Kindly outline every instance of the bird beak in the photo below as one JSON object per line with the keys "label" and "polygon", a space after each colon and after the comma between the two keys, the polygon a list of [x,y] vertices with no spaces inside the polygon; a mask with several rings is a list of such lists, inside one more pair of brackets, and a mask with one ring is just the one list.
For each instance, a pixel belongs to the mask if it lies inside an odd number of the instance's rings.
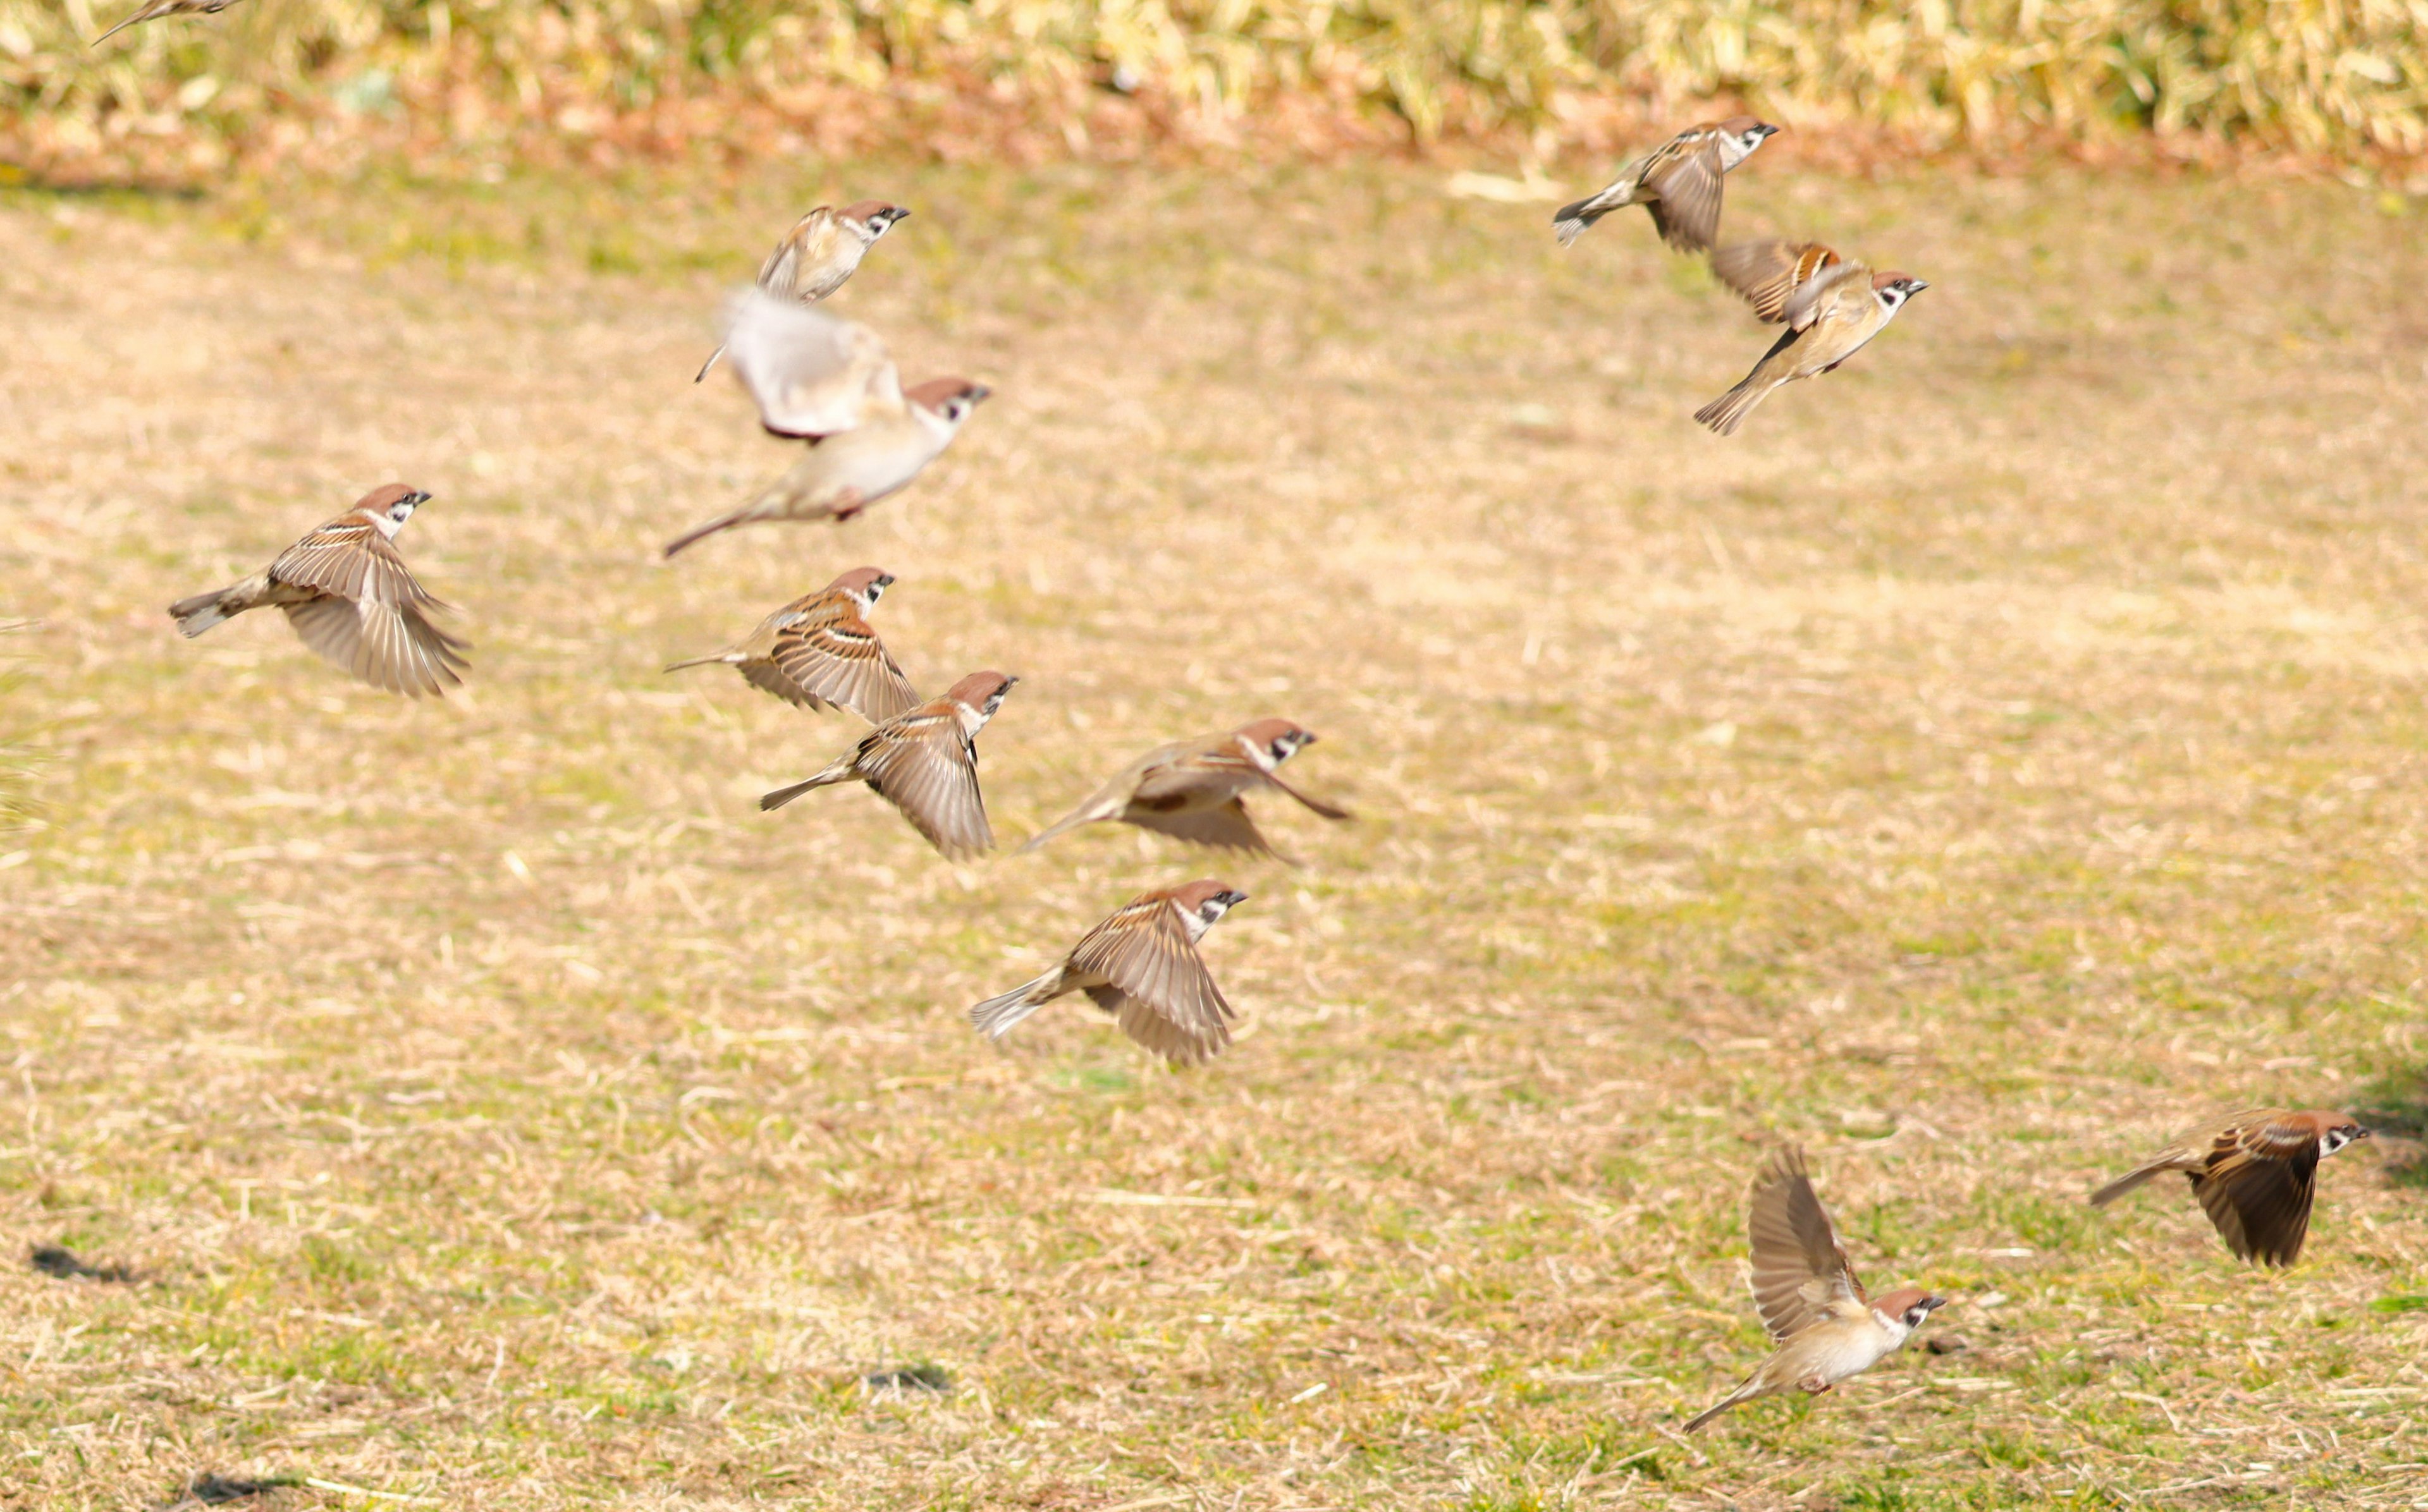
{"label": "bird beak", "polygon": [[1928,1311],[1932,1311],[1948,1305],[1948,1299],[1934,1295],[1927,1295],[1916,1304]]}
{"label": "bird beak", "polygon": [[1919,292],[1930,286],[1927,281],[1912,279],[1911,284],[1911,292]]}
{"label": "bird beak", "polygon": [[973,383],[968,391],[968,396],[973,401],[985,399],[991,397],[993,391],[990,386],[982,383]]}
{"label": "bird beak", "polygon": [[425,491],[417,490],[408,494],[402,502],[416,508],[429,501],[433,496]]}
{"label": "bird beak", "polygon": [[1782,129],[1779,126],[1765,123],[1760,127],[1761,136],[1765,138],[1778,133]]}

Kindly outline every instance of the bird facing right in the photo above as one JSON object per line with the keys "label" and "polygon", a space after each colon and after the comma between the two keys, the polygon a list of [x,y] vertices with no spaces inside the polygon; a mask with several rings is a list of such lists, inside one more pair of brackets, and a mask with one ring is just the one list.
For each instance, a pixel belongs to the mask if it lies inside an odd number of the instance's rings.
{"label": "bird facing right", "polygon": [[1049,1001],[1075,991],[1085,992],[1133,1041],[1176,1064],[1203,1064],[1230,1044],[1229,1022],[1235,1016],[1197,951],[1206,932],[1248,896],[1220,881],[1206,879],[1143,893],[1097,924],[1058,965],[1030,982],[971,1008],[972,1025],[996,1042]]}
{"label": "bird facing right", "polygon": [[226,588],[180,600],[168,609],[185,637],[195,638],[235,615],[261,607],[279,607],[307,647],[369,685],[417,697],[460,684],[468,644],[433,625],[425,611],[447,607],[420,586],[391,544],[402,527],[431,496],[402,483],[371,490],[344,513],[318,527],[282,552],[266,569]]}
{"label": "bird facing right", "polygon": [[1782,384],[1829,373],[1878,334],[1913,295],[1929,286],[1926,282],[1896,271],[1876,272],[1818,244],[1772,241],[1726,248],[1712,259],[1715,274],[1750,302],[1764,322],[1784,322],[1789,328],[1747,377],[1728,392],[1696,412],[1695,418],[1722,435],[1732,434],[1756,405]]}
{"label": "bird facing right", "polygon": [[1734,1406],[1794,1389],[1816,1395],[1868,1369],[1897,1350],[1945,1299],[1913,1288],[1902,1289],[1875,1299],[1867,1297],[1812,1184],[1801,1147],[1790,1146],[1775,1153],[1753,1181],[1749,1208],[1751,1287],[1764,1324],[1779,1348],[1730,1395],[1684,1423],[1685,1431],[1694,1432]]}
{"label": "bird facing right", "polygon": [[2317,1165],[2349,1144],[2371,1137],[2371,1131],[2345,1114],[2324,1110],[2256,1109],[2239,1112],[2198,1127],[2124,1176],[2098,1189],[2088,1200],[2101,1208],[2166,1172],[2181,1172],[2227,1247],[2239,1258],[2272,1266],[2289,1266],[2302,1251],[2314,1197]]}
{"label": "bird facing right", "polygon": [[1166,744],[1138,757],[1072,813],[1022,845],[1022,853],[1032,851],[1074,828],[1103,821],[1118,821],[1194,843],[1269,855],[1274,854],[1244,807],[1243,795],[1258,788],[1272,788],[1324,818],[1342,821],[1350,817],[1346,811],[1309,796],[1280,778],[1274,769],[1318,737],[1288,720],[1269,717],[1221,734]]}
{"label": "bird facing right", "polygon": [[852,748],[809,779],[762,796],[760,808],[773,811],[813,789],[845,782],[861,781],[894,805],[940,853],[952,859],[966,859],[993,848],[977,778],[976,740],[1018,678],[988,670],[964,676],[944,694],[871,729]]}
{"label": "bird facing right", "polygon": [[1626,167],[1611,184],[1586,199],[1563,206],[1554,215],[1555,233],[1565,248],[1607,213],[1632,204],[1645,204],[1663,240],[1680,252],[1707,252],[1718,233],[1724,175],[1740,164],[1780,128],[1741,114],[1721,122],[1693,126]]}
{"label": "bird facing right", "polygon": [[706,536],[749,523],[821,519],[845,520],[907,485],[946,448],[966,418],[992,391],[960,377],[934,379],[905,388],[881,339],[870,329],[751,288],[729,300],[725,315],[726,350],[737,377],[756,400],[764,430],[810,443],[809,454],[746,505],[691,529],[664,547],[668,558]]}
{"label": "bird facing right", "polygon": [[815,710],[836,707],[848,707],[875,724],[895,717],[920,702],[907,678],[864,617],[896,578],[879,568],[862,567],[843,574],[826,588],[795,600],[765,617],[746,639],[720,654],[670,663],[665,672],[710,664],[732,665],[752,685],[793,704]]}
{"label": "bird facing right", "polygon": [[[864,199],[838,209],[820,204],[804,215],[769,253],[757,276],[756,285],[775,296],[806,304],[816,303],[837,291],[856,271],[870,248],[910,211],[880,201]],[[721,342],[700,368],[695,382],[703,381],[726,350]]]}

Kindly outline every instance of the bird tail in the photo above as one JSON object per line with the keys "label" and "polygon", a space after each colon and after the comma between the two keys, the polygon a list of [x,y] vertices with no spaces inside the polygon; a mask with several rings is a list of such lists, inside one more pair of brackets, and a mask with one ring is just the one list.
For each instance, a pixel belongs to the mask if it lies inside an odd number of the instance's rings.
{"label": "bird tail", "polygon": [[723,355],[726,350],[725,345],[721,342],[716,349],[712,352],[695,378],[695,383],[702,382]]}
{"label": "bird tail", "polygon": [[180,632],[188,638],[196,637],[229,618],[236,610],[227,607],[233,589],[222,589],[180,600],[169,607],[168,612],[176,620]]}
{"label": "bird tail", "polygon": [[1058,966],[1017,988],[976,1004],[968,1011],[973,1026],[992,1040],[1000,1041],[1011,1029],[1040,1009],[1056,995],[1064,971]]}
{"label": "bird tail", "polygon": [[667,673],[709,664],[733,664],[740,659],[734,653],[728,651],[669,664],[663,670]]}
{"label": "bird tail", "polygon": [[1041,832],[1023,844],[1015,854],[1026,854],[1039,848],[1065,833],[1103,817],[1093,813],[1088,807],[1082,807]]}
{"label": "bird tail", "polygon": [[846,756],[835,762],[809,779],[764,794],[759,803],[763,811],[770,811],[783,806],[801,795],[819,788],[854,779],[859,775],[850,757]]}
{"label": "bird tail", "polygon": [[1596,205],[1600,195],[1566,205],[1556,212],[1554,218],[1555,234],[1561,246],[1566,248],[1607,212],[1606,208]]}
{"label": "bird tail", "polygon": [[1758,384],[1750,374],[1747,379],[1696,412],[1694,418],[1722,435],[1733,434],[1745,417],[1769,392],[1773,384]]}
{"label": "bird tail", "polygon": [[704,537],[745,523],[752,517],[750,509],[746,507],[713,519],[681,535],[664,548],[664,557],[670,558]]}
{"label": "bird tail", "polygon": [[2104,1207],[2136,1190],[2168,1170],[2170,1162],[2158,1161],[2141,1166],[2101,1187],[2088,1197],[2092,1207]]}
{"label": "bird tail", "polygon": [[1698,1431],[1713,1420],[1732,1407],[1760,1395],[1760,1373],[1748,1378],[1729,1395],[1686,1422],[1682,1426],[1682,1431],[1690,1433]]}
{"label": "bird tail", "polygon": [[151,17],[152,11],[149,6],[140,6],[132,13],[95,38],[90,45],[95,46],[128,26]]}

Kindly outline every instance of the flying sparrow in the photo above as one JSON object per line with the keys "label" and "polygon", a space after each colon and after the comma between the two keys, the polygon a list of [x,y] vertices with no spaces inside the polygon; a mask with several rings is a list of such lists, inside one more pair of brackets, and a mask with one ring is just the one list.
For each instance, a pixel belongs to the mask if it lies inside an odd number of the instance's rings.
{"label": "flying sparrow", "polygon": [[1764,322],[1783,322],[1789,327],[1744,381],[1695,413],[1695,418],[1721,434],[1732,434],[1747,414],[1772,391],[1785,383],[1829,372],[1879,333],[1911,296],[1928,286],[1924,281],[1895,271],[1876,273],[1863,265],[1845,261],[1829,249],[1816,244],[1764,242],[1729,248],[1714,258],[1714,272],[1750,302]]}
{"label": "flying sparrow", "polygon": [[[836,209],[821,204],[802,217],[767,257],[756,278],[757,287],[807,305],[821,301],[840,288],[857,269],[869,248],[910,211],[880,201],[866,200]],[[701,367],[694,382],[702,382],[726,350],[722,343]]]}
{"label": "flying sparrow", "polygon": [[2305,1238],[2319,1162],[2352,1142],[2371,1137],[2371,1131],[2342,1113],[2258,1109],[2239,1112],[2196,1129],[2129,1173],[2091,1195],[2090,1203],[2101,1208],[2166,1172],[2181,1172],[2228,1248],[2238,1257],[2273,1266],[2289,1266],[2298,1258]]}
{"label": "flying sparrow", "polygon": [[965,859],[993,848],[978,784],[975,740],[1019,678],[990,671],[965,675],[943,695],[874,726],[851,750],[805,781],[763,795],[760,806],[772,811],[812,789],[850,781],[864,782],[896,807],[940,853],[953,859]]}
{"label": "flying sparrow", "polygon": [[976,1005],[969,1012],[974,1026],[995,1041],[1049,1001],[1075,991],[1084,991],[1134,1041],[1179,1065],[1208,1062],[1231,1043],[1228,1022],[1235,1016],[1198,953],[1197,945],[1208,929],[1248,895],[1215,880],[1201,880],[1179,886],[1151,890],[1126,903],[1089,932],[1058,965],[1023,986]]}
{"label": "flying sparrow", "polygon": [[1274,769],[1317,737],[1288,720],[1269,718],[1217,735],[1163,745],[1137,758],[1075,810],[1020,847],[1025,854],[1073,828],[1114,819],[1195,843],[1270,855],[1274,854],[1242,805],[1243,794],[1261,786],[1275,789],[1329,820],[1347,820],[1348,812],[1304,794],[1278,777]]}
{"label": "flying sparrow", "polygon": [[880,338],[865,327],[751,289],[728,303],[727,349],[736,374],[760,404],[763,426],[773,433],[810,440],[809,454],[746,506],[688,531],[664,547],[668,558],[706,535],[751,522],[828,518],[845,520],[906,485],[949,445],[967,416],[992,392],[984,385],[957,378],[936,378],[905,389]]}
{"label": "flying sparrow", "polygon": [[1554,214],[1555,233],[1565,247],[1607,213],[1632,204],[1646,204],[1663,240],[1679,251],[1698,252],[1709,249],[1717,232],[1722,200],[1722,179],[1780,128],[1742,114],[1722,122],[1693,126],[1623,169],[1616,180],[1595,195],[1565,206]]}
{"label": "flying sparrow", "polygon": [[1816,1395],[1873,1366],[1897,1349],[1945,1299],[1911,1287],[1868,1299],[1810,1180],[1801,1148],[1792,1146],[1774,1154],[1752,1184],[1749,1212],[1751,1290],[1765,1327],[1780,1347],[1733,1392],[1682,1425],[1691,1433],[1736,1405],[1796,1388]]}
{"label": "flying sparrow", "polygon": [[181,600],[169,608],[184,636],[194,638],[236,614],[267,605],[282,609],[306,647],[374,687],[417,697],[460,684],[468,643],[432,626],[424,610],[445,607],[416,581],[391,543],[400,528],[429,494],[392,483],[368,493],[351,510],[311,531],[279,555],[267,569],[226,588]]}
{"label": "flying sparrow", "polygon": [[919,702],[906,676],[864,618],[895,577],[878,568],[864,567],[844,574],[824,589],[793,601],[763,619],[748,638],[721,654],[671,663],[665,672],[710,664],[733,665],[747,682],[792,704],[815,710],[837,707],[849,708],[875,723],[905,712]]}
{"label": "flying sparrow", "polygon": [[236,0],[154,0],[96,37],[90,45],[95,45],[123,29],[139,23],[172,15],[215,14],[232,5]]}

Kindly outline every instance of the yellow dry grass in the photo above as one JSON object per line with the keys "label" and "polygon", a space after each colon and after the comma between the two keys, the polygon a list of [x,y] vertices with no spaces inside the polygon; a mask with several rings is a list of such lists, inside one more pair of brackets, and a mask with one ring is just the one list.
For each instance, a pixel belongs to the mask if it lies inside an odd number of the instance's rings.
{"label": "yellow dry grass", "polygon": [[135,0],[0,0],[0,143],[44,171],[69,161],[211,170],[228,147],[292,153],[307,139],[404,132],[426,141],[564,143],[636,116],[684,138],[728,131],[737,106],[782,115],[833,151],[878,117],[881,138],[970,154],[971,106],[1079,147],[1098,130],[1125,144],[1140,133],[1228,140],[1281,113],[1295,121],[1395,121],[1418,138],[1530,132],[1538,147],[1599,139],[1614,99],[1693,118],[1716,95],[1740,97],[1797,126],[1854,122],[1936,143],[2002,143],[2023,134],[2096,139],[2154,130],[2376,164],[2428,153],[2428,9],[2416,0],[1777,0],[1759,5],[1685,0],[253,0],[218,17],[148,23],[92,48],[94,35],[139,8]]}
{"label": "yellow dry grass", "polygon": [[[1627,217],[1559,253],[1541,208],[1455,202],[1413,170],[1292,171],[1255,178],[904,169],[698,191],[676,180],[256,186],[196,203],[0,199],[0,540],[8,738],[30,751],[37,825],[0,845],[0,1233],[139,1268],[132,1287],[0,1272],[0,1504],[48,1509],[156,1504],[200,1472],[302,1477],[283,1505],[500,1507],[2412,1506],[2428,1498],[2428,1235],[2416,1164],[2427,777],[2420,490],[2428,453],[2418,214],[2328,185],[2084,178],[1829,180],[1780,154],[1733,181],[1732,226],[1825,233],[1933,286],[1846,370],[1780,395],[1731,443],[1686,419],[1759,355],[1767,333]],[[878,621],[923,688],[987,664],[1025,676],[981,743],[998,831],[1015,842],[1149,743],[1275,711],[1322,733],[1294,775],[1361,813],[1349,826],[1268,809],[1301,868],[1206,859],[1119,832],[955,870],[865,792],[830,791],[767,817],[751,801],[851,738],[712,672],[658,672],[861,561],[901,576]],[[805,203],[878,191],[917,209],[838,302],[887,333],[913,376],[959,368],[999,392],[916,490],[845,528],[735,531],[663,566],[654,547],[783,464],[729,384],[690,385],[715,296]],[[160,606],[248,569],[369,485],[395,478],[435,494],[402,545],[478,646],[466,693],[418,707],[350,685],[259,616],[183,643]],[[1803,1140],[1866,1276],[1946,1292],[1938,1339],[1813,1405],[1760,1404],[1690,1441],[1673,1428],[1760,1356],[1738,1276],[1743,1183],[1769,1142]],[[1172,1074],[1066,1004],[993,1051],[961,1020],[1140,886],[1212,872],[1254,893],[1206,949],[1254,1032],[1211,1068]],[[2285,1276],[2237,1267],[2173,1190],[2093,1215],[2079,1195],[2206,1104],[2252,1098],[2369,1107],[2391,1136],[2331,1162],[2309,1256]],[[869,1391],[867,1374],[927,1364],[957,1390]]]}

